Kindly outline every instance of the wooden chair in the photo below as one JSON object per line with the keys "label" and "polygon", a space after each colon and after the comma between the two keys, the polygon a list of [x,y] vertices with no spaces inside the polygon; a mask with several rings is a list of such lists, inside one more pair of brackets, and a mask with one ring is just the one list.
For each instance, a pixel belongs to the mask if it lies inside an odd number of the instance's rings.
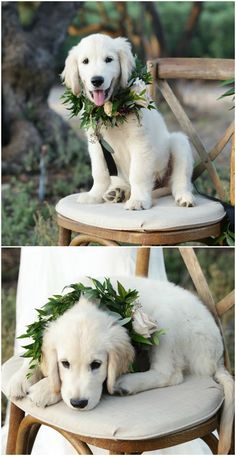
{"label": "wooden chair", "polygon": [[[30,414],[25,414],[21,407],[22,402],[11,403],[9,431],[6,454],[30,454],[39,429],[41,425],[49,426],[54,429],[66,438],[76,450],[78,454],[93,454],[88,445],[93,445],[97,447],[109,450],[109,454],[140,454],[145,451],[158,450],[199,438],[205,441],[211,450],[213,454],[217,454],[218,440],[213,431],[219,429],[221,409],[218,407],[217,411],[206,418],[201,420],[199,424],[189,424],[181,430],[169,432],[158,437],[152,436],[152,438],[138,439],[119,439],[116,435],[112,438],[99,438],[95,436],[86,436],[67,429],[62,428],[59,424],[61,420],[61,416],[57,412],[55,420],[46,421],[43,417],[48,412],[40,411],[42,418],[40,419]],[[194,251],[192,248],[180,248],[179,250],[194,284],[199,296],[213,314],[221,329],[220,318],[225,312],[233,306],[234,296],[232,292],[219,302],[215,304],[212,296]],[[136,275],[140,277],[144,277],[148,275],[149,258],[150,248],[140,248],[137,255],[136,270]],[[79,419],[76,422],[76,414],[69,410],[65,404],[60,403],[64,413],[73,413],[72,421],[74,426],[86,416],[82,412]],[[230,370],[229,358],[225,347],[225,364]],[[167,391],[169,397],[170,392],[169,388],[157,389],[163,394],[164,390]],[[178,397],[178,389],[181,385],[176,385],[175,397]],[[29,413],[30,405],[24,406],[27,413]],[[198,396],[192,392],[191,397],[196,397],[197,402],[199,400]],[[212,386],[207,391],[207,399],[210,394]],[[132,400],[137,400],[138,395],[134,395]],[[150,406],[148,410],[150,416],[152,411]],[[180,405],[189,401],[189,397]],[[4,367],[3,369],[3,385],[4,383]],[[50,409],[57,406],[58,405],[47,407]],[[130,427],[132,429],[133,422],[131,420]],[[181,386],[186,389],[185,383]],[[107,421],[111,419],[110,413]],[[110,400],[115,400],[113,395]],[[154,409],[158,415],[158,409]],[[219,440],[224,436],[220,435]],[[119,400],[125,398],[115,398]],[[199,401],[196,407],[198,409]],[[88,431],[92,428],[90,425]],[[233,448],[230,454],[233,454]],[[126,418],[122,416],[122,420]]]}
{"label": "wooden chair", "polygon": [[[86,245],[93,243],[104,245],[118,245],[122,243],[145,245],[171,245],[191,241],[197,241],[212,237],[217,237],[221,231],[221,220],[224,215],[221,204],[205,199],[198,198],[196,208],[176,208],[171,197],[164,197],[158,200],[156,205],[148,211],[141,211],[142,215],[133,212],[129,219],[133,224],[133,228],[127,228],[122,205],[105,203],[100,205],[79,205],[76,201],[76,195],[71,195],[60,200],[56,207],[59,230],[59,245]],[[230,182],[230,201],[234,205],[234,122],[230,124],[223,135],[211,150],[207,151],[196,130],[169,85],[166,79],[173,79],[226,80],[234,77],[234,60],[220,59],[168,58],[149,61],[147,65],[153,77],[153,83],[150,87],[150,92],[154,100],[156,95],[156,84],[173,113],[180,124],[182,130],[186,133],[199,156],[199,160],[194,167],[193,182],[206,170],[220,199],[225,200],[225,191],[213,162],[220,154],[228,142],[232,139]],[[171,212],[173,220],[169,223],[165,222]],[[207,203],[204,215],[201,211],[203,204]],[[72,239],[72,233],[78,234]],[[208,217],[211,210],[214,212]],[[148,223],[151,216],[151,225]],[[187,221],[182,222],[185,216]]]}

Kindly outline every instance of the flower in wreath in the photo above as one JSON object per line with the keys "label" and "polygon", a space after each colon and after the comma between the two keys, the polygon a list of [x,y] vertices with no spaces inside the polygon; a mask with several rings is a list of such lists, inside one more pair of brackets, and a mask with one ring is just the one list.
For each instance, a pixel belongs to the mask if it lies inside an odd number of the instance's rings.
{"label": "flower in wreath", "polygon": [[113,117],[112,116],[113,105],[111,101],[106,101],[108,102],[105,102],[103,107],[104,109],[105,114],[109,117]]}
{"label": "flower in wreath", "polygon": [[144,81],[138,78],[137,78],[132,86],[131,90],[134,94],[138,96],[139,97],[135,97],[135,104],[136,104],[145,108],[147,108],[149,105],[151,100],[149,95],[147,91],[147,87]]}
{"label": "flower in wreath", "polygon": [[141,335],[146,338],[150,338],[152,334],[156,332],[158,328],[156,322],[157,321],[152,320],[146,313],[141,310],[141,306],[140,306],[134,310],[132,318],[132,326],[134,330],[136,333]]}

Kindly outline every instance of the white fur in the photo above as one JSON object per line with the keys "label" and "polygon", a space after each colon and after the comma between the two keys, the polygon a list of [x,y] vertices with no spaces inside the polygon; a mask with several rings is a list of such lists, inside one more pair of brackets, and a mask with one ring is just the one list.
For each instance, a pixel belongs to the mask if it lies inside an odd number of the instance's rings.
{"label": "white fur", "polygon": [[[25,376],[29,365],[24,366],[10,381],[8,394],[12,397],[23,397],[28,392],[31,399],[37,406],[46,406],[63,399],[68,406],[73,408],[70,399],[88,399],[88,404],[83,410],[93,409],[100,400],[103,384],[106,379],[109,393],[132,394],[158,387],[165,387],[182,383],[185,372],[201,376],[213,376],[224,388],[225,400],[221,422],[220,435],[225,436],[220,441],[219,451],[225,455],[229,449],[233,416],[233,381],[223,364],[223,344],[220,331],[209,311],[195,295],[171,283],[155,281],[155,295],[150,296],[148,302],[142,301],[143,309],[150,317],[158,322],[158,326],[166,329],[166,334],[161,336],[160,345],[150,349],[150,370],[146,372],[127,374],[134,353],[126,330],[111,316],[83,298],[76,305],[48,327],[44,335],[41,371],[46,378],[39,381],[39,369],[36,370],[37,376],[26,382]],[[91,370],[90,365],[95,359],[101,361],[101,366],[95,370]],[[70,369],[64,368],[60,362],[64,360],[70,361]]]}
{"label": "white fur", "polygon": [[[152,202],[152,191],[156,179],[164,176],[171,156],[174,170],[164,194],[172,193],[177,204],[181,206],[190,206],[195,203],[191,191],[191,180],[193,165],[193,160],[188,138],[183,133],[169,133],[160,112],[141,108],[141,126],[134,115],[128,115],[126,123],[117,127],[102,128],[101,133],[103,138],[112,148],[114,152],[113,157],[117,166],[118,174],[125,188],[130,187],[129,198],[125,205],[125,209],[136,210],[151,208]],[[113,39],[108,36],[100,34],[95,34],[82,39],[80,43],[71,50],[65,64],[65,68],[62,74],[62,78],[66,86],[72,89],[75,94],[79,94],[79,77],[82,82],[83,90],[88,98],[93,101],[91,92],[94,88],[90,79],[95,76],[100,76],[104,77],[104,82],[99,89],[109,90],[105,102],[111,98],[114,91],[118,86],[126,87],[134,64],[134,58],[131,52],[131,46],[125,38],[117,38]],[[94,139],[93,131],[88,131],[88,144],[94,182],[90,191],[79,195],[78,203],[102,203],[108,190],[111,191],[111,180],[99,141]],[[112,62],[106,63],[105,60],[108,56],[112,58]],[[89,64],[83,63],[87,57]],[[156,192],[155,196],[160,195]]]}

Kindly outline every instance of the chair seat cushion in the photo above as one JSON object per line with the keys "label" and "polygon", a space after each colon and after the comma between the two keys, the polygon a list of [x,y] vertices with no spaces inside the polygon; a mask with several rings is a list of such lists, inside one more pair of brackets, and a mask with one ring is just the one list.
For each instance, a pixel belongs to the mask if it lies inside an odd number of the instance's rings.
{"label": "chair seat cushion", "polygon": [[81,223],[100,228],[129,231],[155,231],[183,229],[201,227],[219,222],[223,218],[225,214],[223,206],[219,203],[200,196],[196,196],[196,206],[188,208],[177,206],[172,196],[162,197],[155,201],[153,206],[150,210],[136,211],[132,211],[124,210],[124,203],[82,204],[77,203],[77,198],[78,194],[72,194],[60,200],[56,206],[57,213],[71,220]]}
{"label": "chair seat cushion", "polygon": [[[29,414],[44,422],[80,435],[101,438],[129,440],[139,440],[162,436],[190,428],[205,421],[214,415],[219,409],[223,401],[223,393],[221,387],[212,378],[206,377],[187,376],[184,383],[176,386],[154,389],[131,396],[124,397],[104,395],[97,407],[90,411],[79,411],[70,409],[63,401],[44,409],[36,407],[27,397],[21,400],[16,400],[15,404]],[[2,376],[2,388],[5,393],[9,378],[22,366],[23,359],[19,357],[13,357],[3,365]]]}

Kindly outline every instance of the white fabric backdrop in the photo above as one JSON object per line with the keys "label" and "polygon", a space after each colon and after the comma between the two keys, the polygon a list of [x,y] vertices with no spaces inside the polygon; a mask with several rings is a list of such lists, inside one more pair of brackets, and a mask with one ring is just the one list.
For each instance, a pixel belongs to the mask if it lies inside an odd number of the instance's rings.
{"label": "white fabric backdrop", "polygon": [[[136,248],[98,247],[86,248],[48,247],[22,247],[16,305],[17,320],[16,325],[16,336],[23,333],[27,324],[31,323],[35,318],[35,309],[40,307],[47,302],[47,298],[54,294],[60,294],[64,286],[77,281],[83,276],[104,276],[121,275],[127,276],[135,274]],[[52,455],[75,454],[74,449],[57,433],[50,428],[42,427],[35,442],[32,455]],[[167,281],[162,249],[152,247],[149,268],[149,277]],[[199,439],[193,443],[186,444],[153,453],[158,454],[210,454],[208,447]],[[21,353],[21,341],[16,339],[15,344],[15,353]],[[108,454],[104,450],[91,448],[97,454]],[[3,440],[7,433],[7,425],[3,431]]]}

